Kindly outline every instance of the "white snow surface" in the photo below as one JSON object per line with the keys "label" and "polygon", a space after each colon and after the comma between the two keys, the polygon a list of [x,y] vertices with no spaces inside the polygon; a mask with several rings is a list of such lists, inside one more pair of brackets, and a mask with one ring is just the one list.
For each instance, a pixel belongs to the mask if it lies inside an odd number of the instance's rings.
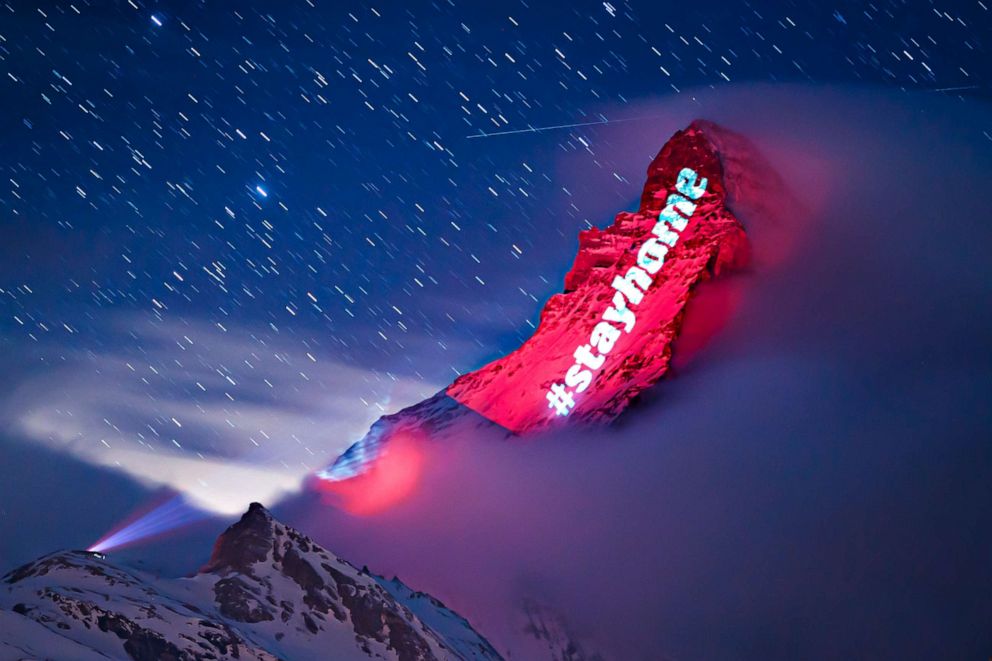
{"label": "white snow surface", "polygon": [[[254,660],[331,658],[343,661],[375,659],[399,660],[500,659],[499,654],[466,620],[429,595],[412,590],[397,579],[386,581],[341,559],[298,532],[277,523],[259,506],[254,515],[250,512],[221,536],[210,564],[193,578],[165,579],[118,566],[100,555],[77,550],[54,553],[8,573],[0,583],[0,659],[243,659]],[[257,553],[245,557],[244,549]]]}

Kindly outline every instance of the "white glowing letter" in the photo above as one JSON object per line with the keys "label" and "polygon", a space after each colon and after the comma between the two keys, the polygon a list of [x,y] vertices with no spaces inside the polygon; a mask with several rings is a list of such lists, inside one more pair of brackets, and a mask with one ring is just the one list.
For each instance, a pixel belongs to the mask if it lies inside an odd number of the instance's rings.
{"label": "white glowing letter", "polygon": [[697,200],[705,193],[708,183],[708,179],[704,178],[697,184],[698,175],[695,170],[687,167],[681,170],[677,175],[676,188],[680,193],[693,200]]}

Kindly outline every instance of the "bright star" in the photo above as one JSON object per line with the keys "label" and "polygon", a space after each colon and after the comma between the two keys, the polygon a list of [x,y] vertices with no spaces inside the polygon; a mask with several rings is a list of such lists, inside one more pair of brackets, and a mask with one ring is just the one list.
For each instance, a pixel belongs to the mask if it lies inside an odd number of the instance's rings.
{"label": "bright star", "polygon": [[163,26],[163,21],[159,14],[154,14],[151,16],[151,20],[156,26],[161,27]]}

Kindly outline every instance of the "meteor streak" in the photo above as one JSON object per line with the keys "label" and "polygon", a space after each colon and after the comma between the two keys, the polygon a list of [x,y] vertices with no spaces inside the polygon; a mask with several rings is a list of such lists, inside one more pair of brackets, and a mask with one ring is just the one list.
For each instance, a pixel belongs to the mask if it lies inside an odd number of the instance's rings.
{"label": "meteor streak", "polygon": [[467,139],[471,139],[525,133],[534,133],[565,128],[571,128],[612,123],[619,123],[652,119],[658,119],[660,115],[646,116],[611,120],[611,119],[604,117],[596,121],[540,127],[530,127],[523,129],[500,131],[487,133],[483,132],[465,136]]}

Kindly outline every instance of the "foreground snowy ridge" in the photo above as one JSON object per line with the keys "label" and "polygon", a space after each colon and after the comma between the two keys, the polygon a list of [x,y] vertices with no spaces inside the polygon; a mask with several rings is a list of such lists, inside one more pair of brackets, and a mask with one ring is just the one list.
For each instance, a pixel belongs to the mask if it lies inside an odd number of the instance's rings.
{"label": "foreground snowy ridge", "polygon": [[0,584],[0,659],[42,658],[59,659],[308,659],[312,658],[426,660],[441,659],[501,659],[495,649],[463,618],[429,595],[414,591],[395,578],[389,581],[345,562],[295,530],[279,523],[259,504],[253,504],[241,519],[218,537],[210,562],[193,578],[161,579],[117,566],[99,555],[76,550],[51,554],[8,573]]}

